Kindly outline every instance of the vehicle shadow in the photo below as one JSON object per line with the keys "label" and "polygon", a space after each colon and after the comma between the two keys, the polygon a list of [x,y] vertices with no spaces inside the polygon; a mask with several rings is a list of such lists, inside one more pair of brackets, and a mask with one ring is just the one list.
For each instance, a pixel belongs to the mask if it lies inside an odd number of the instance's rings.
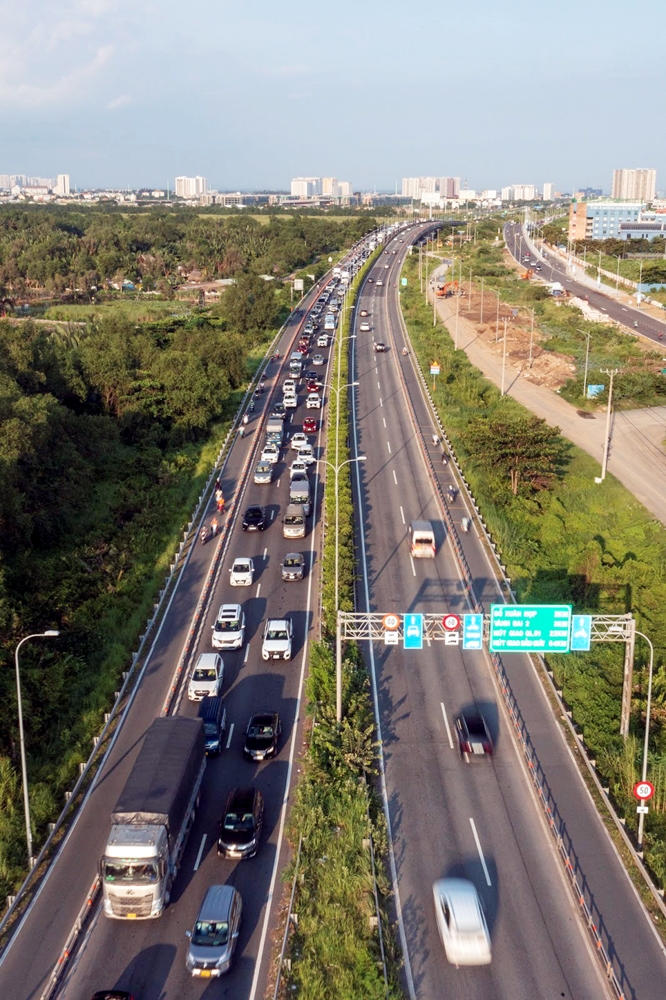
{"label": "vehicle shadow", "polygon": [[114,988],[128,991],[136,997],[141,996],[147,982],[150,982],[150,993],[153,1000],[162,1000],[166,996],[165,987],[170,976],[177,953],[176,945],[165,943],[148,946],[135,955],[115,982]]}

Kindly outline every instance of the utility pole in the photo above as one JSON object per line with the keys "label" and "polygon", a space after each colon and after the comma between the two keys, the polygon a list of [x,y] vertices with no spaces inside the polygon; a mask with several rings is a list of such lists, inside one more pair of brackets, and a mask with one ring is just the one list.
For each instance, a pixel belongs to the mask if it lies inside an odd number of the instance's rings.
{"label": "utility pole", "polygon": [[483,322],[483,315],[484,293],[484,280],[482,277],[481,284],[481,289],[480,312],[480,316],[479,323],[482,324]]}
{"label": "utility pole", "polygon": [[504,321],[503,355],[502,369],[501,392],[501,396],[504,396],[505,392],[505,379],[506,357],[507,329],[507,319],[505,316]]}
{"label": "utility pole", "polygon": [[458,322],[459,314],[460,292],[460,288],[456,294],[456,307],[455,330],[455,350],[458,351]]}
{"label": "utility pole", "polygon": [[533,362],[533,345],[534,323],[535,317],[534,308],[531,311],[531,324],[530,339],[529,362],[529,368],[531,369]]}
{"label": "utility pole", "polygon": [[496,320],[496,344],[499,338],[498,332],[499,326],[499,316],[500,304],[499,289],[497,292],[497,297]]}
{"label": "utility pole", "polygon": [[607,469],[609,453],[612,405],[612,396],[614,376],[619,373],[620,369],[601,369],[603,373],[609,375],[610,379],[605,437],[603,460],[602,464],[601,477],[595,477],[595,482],[599,484],[604,481]]}
{"label": "utility pole", "polygon": [[587,385],[589,362],[589,351],[590,345],[591,331],[588,331],[586,335],[587,339],[586,352],[585,364],[584,377],[584,393],[583,391],[584,398],[586,398],[587,390]]}
{"label": "utility pole", "polygon": [[471,307],[472,287],[472,269],[470,269],[470,275],[469,294],[468,307],[468,311],[471,311]]}

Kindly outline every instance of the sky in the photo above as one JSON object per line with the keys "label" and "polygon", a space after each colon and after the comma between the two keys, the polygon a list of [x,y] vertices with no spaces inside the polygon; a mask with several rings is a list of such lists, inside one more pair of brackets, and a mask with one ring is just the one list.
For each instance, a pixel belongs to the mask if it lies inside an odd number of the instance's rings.
{"label": "sky", "polygon": [[405,175],[455,175],[477,190],[514,184],[553,182],[559,191],[598,186],[609,193],[613,167],[657,167],[657,186],[666,192],[666,131],[664,127],[666,2],[647,0],[630,9],[624,0],[559,0],[551,4],[524,0],[477,0],[472,4],[444,2],[429,5],[393,0],[309,0],[234,2],[227,0],[58,0],[2,0],[2,44],[0,48],[0,172],[45,176],[68,172],[75,187],[167,187],[178,174],[202,175],[217,190],[286,190],[293,175],[335,176],[352,182],[354,190],[393,190]]}

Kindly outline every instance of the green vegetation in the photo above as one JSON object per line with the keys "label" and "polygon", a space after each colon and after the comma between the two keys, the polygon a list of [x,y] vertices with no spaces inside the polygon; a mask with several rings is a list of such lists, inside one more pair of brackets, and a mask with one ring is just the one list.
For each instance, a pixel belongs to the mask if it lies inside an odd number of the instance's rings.
{"label": "green vegetation", "polygon": [[[510,397],[505,397],[471,365],[463,351],[455,351],[450,335],[443,327],[432,328],[432,307],[426,307],[418,291],[417,262],[409,257],[404,270],[410,281],[400,298],[411,337],[422,366],[436,355],[442,369],[432,396],[512,581],[520,602],[571,603],[577,611],[614,614],[633,612],[641,630],[653,640],[656,656],[649,776],[660,787],[659,805],[650,812],[646,826],[646,862],[663,886],[666,882],[666,671],[663,665],[666,641],[666,530],[611,476],[597,486],[598,463],[562,438],[557,443],[558,458],[546,482],[526,483],[515,494],[505,467],[498,463],[493,449],[480,445],[477,427],[527,427],[532,415]],[[549,665],[598,768],[629,828],[635,829],[636,817],[632,788],[639,775],[646,695],[646,651],[638,640],[631,724],[632,738],[625,744],[619,735],[623,661],[623,647],[598,643],[590,653],[548,657]],[[549,438],[548,449],[557,442]]]}
{"label": "green vegetation", "polygon": [[[343,652],[343,722],[338,727],[335,716],[335,658],[332,645],[337,607],[352,609],[354,580],[353,517],[349,465],[345,465],[338,478],[328,467],[325,495],[326,533],[323,568],[324,579],[323,600],[324,640],[312,647],[306,696],[315,720],[290,820],[290,837],[295,847],[301,842],[299,863],[293,862],[284,878],[296,880],[295,908],[299,921],[289,940],[290,973],[287,982],[304,1000],[378,1000],[402,996],[397,979],[398,958],[385,908],[390,891],[385,869],[387,843],[381,803],[370,780],[375,773],[374,722],[367,675],[358,648],[350,644]],[[376,913],[370,839],[377,859],[376,876],[389,981],[385,983],[377,930],[372,927]],[[339,463],[348,457],[347,389],[340,393],[339,432]],[[338,603],[333,585],[335,557],[335,490],[339,484],[340,582]],[[337,349],[332,376],[334,386],[348,381],[348,344],[343,344],[339,373]],[[328,459],[336,462],[336,414],[333,393],[329,413]],[[347,335],[348,319],[341,324],[340,336]]]}

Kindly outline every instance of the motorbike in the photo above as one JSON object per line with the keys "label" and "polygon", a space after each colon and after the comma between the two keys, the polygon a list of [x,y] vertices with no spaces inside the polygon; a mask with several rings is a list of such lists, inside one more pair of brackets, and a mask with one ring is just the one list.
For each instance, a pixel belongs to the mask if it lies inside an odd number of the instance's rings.
{"label": "motorbike", "polygon": [[204,546],[208,539],[208,530],[206,526],[203,526],[200,531],[199,536],[201,544]]}
{"label": "motorbike", "polygon": [[462,528],[463,532],[468,533],[469,531],[470,524],[469,519],[465,517],[465,518],[462,519]]}
{"label": "motorbike", "polygon": [[251,400],[248,406],[249,413],[250,412],[254,412],[255,408],[255,404],[254,400]]}

